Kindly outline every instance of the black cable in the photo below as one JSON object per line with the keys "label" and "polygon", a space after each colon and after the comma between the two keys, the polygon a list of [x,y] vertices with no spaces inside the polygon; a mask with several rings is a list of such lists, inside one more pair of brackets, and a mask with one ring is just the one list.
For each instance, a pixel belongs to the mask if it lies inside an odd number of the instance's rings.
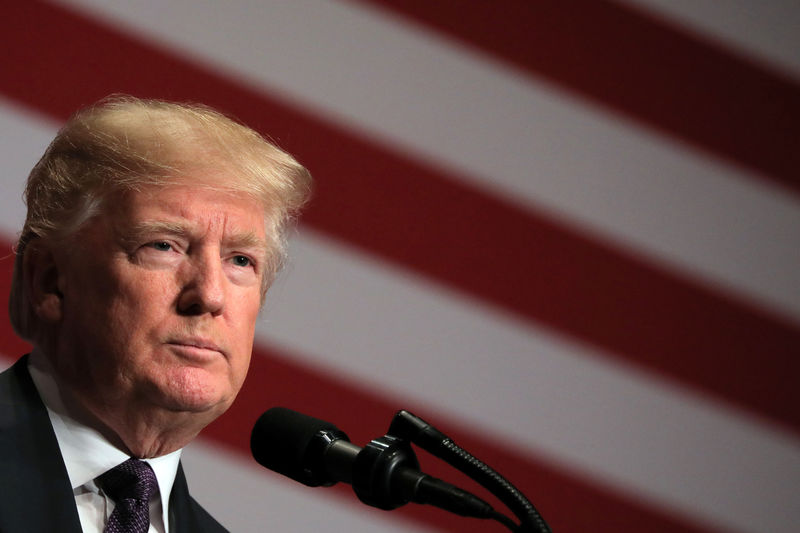
{"label": "black cable", "polygon": [[521,523],[515,531],[524,532],[552,533],[550,528],[530,501],[513,485],[490,467],[456,444],[447,436],[420,418],[405,410],[401,410],[395,416],[389,429],[389,433],[409,441],[450,464],[476,481],[497,497],[520,519]]}
{"label": "black cable", "polygon": [[533,505],[516,487],[487,465],[453,442],[450,438],[446,438],[440,445],[441,452],[436,455],[466,474],[483,486],[507,505],[522,522],[519,531],[535,531],[541,533],[552,533],[550,528]]}

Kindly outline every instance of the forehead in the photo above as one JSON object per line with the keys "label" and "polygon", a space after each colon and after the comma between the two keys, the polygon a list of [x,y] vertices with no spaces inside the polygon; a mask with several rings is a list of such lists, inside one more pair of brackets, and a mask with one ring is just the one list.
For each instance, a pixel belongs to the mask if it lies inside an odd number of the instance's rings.
{"label": "forehead", "polygon": [[133,229],[149,225],[180,228],[185,231],[203,233],[212,231],[227,235],[247,234],[263,239],[265,232],[265,215],[262,203],[248,194],[220,190],[201,185],[180,183],[175,185],[153,186],[112,195],[105,204],[103,211],[106,219],[114,226]]}

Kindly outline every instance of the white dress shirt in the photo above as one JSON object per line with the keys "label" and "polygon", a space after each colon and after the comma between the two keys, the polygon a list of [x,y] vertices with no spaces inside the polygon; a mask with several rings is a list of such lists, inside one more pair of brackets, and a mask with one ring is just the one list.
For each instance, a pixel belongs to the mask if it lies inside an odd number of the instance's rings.
{"label": "white dress shirt", "polygon": [[[81,423],[71,416],[66,406],[71,403],[64,400],[65,391],[60,389],[53,375],[52,368],[44,355],[34,349],[29,359],[29,371],[41,398],[47,409],[66,467],[75,498],[81,525],[84,532],[101,533],[114,507],[114,501],[95,484],[95,478],[128,459],[128,455],[114,446],[99,432]],[[164,456],[147,460],[157,477],[159,492],[150,499],[150,533],[169,533],[168,507],[170,494],[177,472],[181,449]]]}

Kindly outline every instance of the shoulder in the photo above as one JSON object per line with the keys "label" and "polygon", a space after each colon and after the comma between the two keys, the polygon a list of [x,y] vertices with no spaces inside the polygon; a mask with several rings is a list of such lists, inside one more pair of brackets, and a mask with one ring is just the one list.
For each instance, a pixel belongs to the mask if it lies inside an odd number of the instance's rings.
{"label": "shoulder", "polygon": [[80,531],[80,525],[71,486],[58,444],[47,413],[28,371],[26,355],[0,375],[0,485],[13,486],[15,490],[6,490],[0,501],[0,531]]}
{"label": "shoulder", "polygon": [[41,401],[28,371],[27,365],[28,355],[22,357],[12,366],[0,374],[0,430],[5,432],[14,429],[31,429],[31,423],[36,420],[46,420],[46,409]]}
{"label": "shoulder", "polygon": [[4,402],[10,399],[15,399],[21,396],[30,396],[32,384],[27,368],[28,355],[24,355],[17,360],[13,365],[0,373],[0,402]]}

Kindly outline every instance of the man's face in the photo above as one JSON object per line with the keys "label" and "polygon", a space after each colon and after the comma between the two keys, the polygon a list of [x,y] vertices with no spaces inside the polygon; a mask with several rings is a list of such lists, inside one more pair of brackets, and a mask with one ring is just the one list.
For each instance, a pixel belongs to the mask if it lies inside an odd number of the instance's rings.
{"label": "man's face", "polygon": [[110,198],[102,214],[85,225],[69,248],[55,255],[60,258],[58,284],[62,297],[62,319],[55,357],[57,371],[87,404],[111,417],[126,410],[205,413],[211,421],[229,406],[241,387],[249,365],[255,325],[260,306],[266,254],[263,206],[254,199],[176,184],[165,188],[151,188]]}

